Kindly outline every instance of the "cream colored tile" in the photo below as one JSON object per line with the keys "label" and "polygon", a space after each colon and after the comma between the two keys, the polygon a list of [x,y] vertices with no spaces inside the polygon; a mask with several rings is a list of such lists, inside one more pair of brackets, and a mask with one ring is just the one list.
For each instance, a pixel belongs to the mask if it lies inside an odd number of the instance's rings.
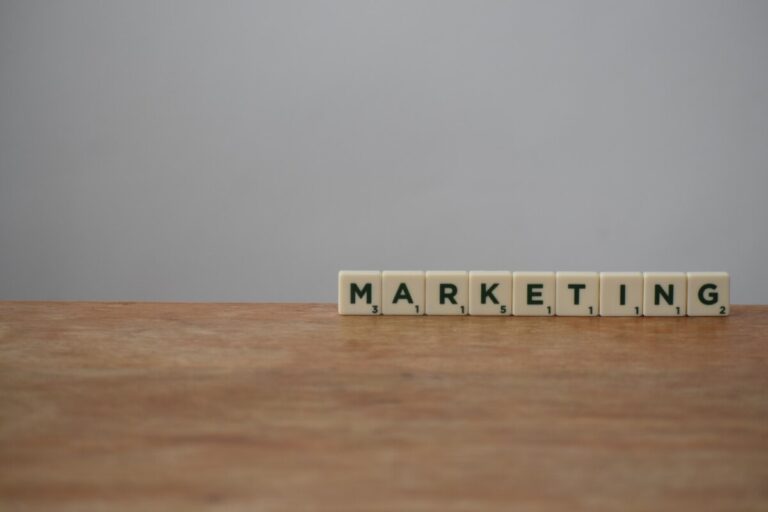
{"label": "cream colored tile", "polygon": [[469,314],[481,316],[506,316],[511,315],[512,305],[512,273],[508,271],[469,271]]}
{"label": "cream colored tile", "polygon": [[554,316],[556,300],[555,296],[556,282],[555,272],[515,271],[513,275],[513,315],[524,316]]}
{"label": "cream colored tile", "polygon": [[599,299],[601,316],[641,316],[643,305],[643,274],[639,272],[600,272],[600,286]]}
{"label": "cream colored tile", "polygon": [[685,316],[687,299],[687,278],[685,272],[644,272],[644,294],[643,315],[648,316]]}
{"label": "cream colored tile", "polygon": [[595,272],[556,272],[556,315],[561,316],[597,316],[599,304],[599,274]]}
{"label": "cream colored tile", "polygon": [[338,278],[339,283],[338,298],[338,309],[340,315],[381,315],[381,273],[377,271],[340,271]]}
{"label": "cream colored tile", "polygon": [[421,271],[382,271],[382,310],[384,315],[425,315],[425,273]]}
{"label": "cream colored tile", "polygon": [[687,316],[727,316],[730,312],[730,278],[728,272],[687,272]]}
{"label": "cream colored tile", "polygon": [[426,271],[426,315],[468,315],[468,274],[464,271]]}

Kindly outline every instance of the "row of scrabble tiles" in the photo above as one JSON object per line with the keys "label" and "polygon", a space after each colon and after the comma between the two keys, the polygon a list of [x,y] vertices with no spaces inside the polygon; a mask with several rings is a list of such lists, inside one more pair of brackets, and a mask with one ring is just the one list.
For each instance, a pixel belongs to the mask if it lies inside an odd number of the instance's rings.
{"label": "row of scrabble tiles", "polygon": [[411,315],[554,316],[727,316],[730,311],[730,281],[728,272],[519,272],[497,271],[339,271],[338,311],[343,315]]}

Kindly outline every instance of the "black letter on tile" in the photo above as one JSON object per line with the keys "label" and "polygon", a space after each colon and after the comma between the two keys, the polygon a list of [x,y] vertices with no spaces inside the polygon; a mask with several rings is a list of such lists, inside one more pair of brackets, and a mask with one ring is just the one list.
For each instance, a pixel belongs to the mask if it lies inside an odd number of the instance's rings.
{"label": "black letter on tile", "polygon": [[486,289],[486,283],[481,283],[481,303],[486,305],[486,299],[489,297],[493,304],[498,304],[498,300],[496,298],[493,294],[494,289],[500,284],[495,282],[491,287]]}
{"label": "black letter on tile", "polygon": [[668,305],[672,305],[674,302],[674,285],[670,284],[666,292],[660,284],[656,284],[654,290],[655,290],[654,297],[654,305],[660,305],[660,300],[662,296],[663,296]]}
{"label": "black letter on tile", "polygon": [[457,302],[455,299],[455,295],[457,294],[458,290],[456,285],[448,283],[440,283],[440,295],[439,300],[440,304],[445,304],[446,299],[455,305]]}
{"label": "black letter on tile", "polygon": [[355,304],[356,300],[356,295],[363,299],[363,296],[366,296],[366,303],[371,305],[372,299],[372,283],[367,283],[360,289],[356,283],[351,283],[351,304]]}
{"label": "black letter on tile", "polygon": [[399,300],[403,299],[407,300],[409,304],[413,304],[413,300],[411,296],[407,287],[406,283],[400,283],[392,302],[395,305]]}
{"label": "black letter on tile", "polygon": [[701,286],[698,292],[698,297],[701,303],[707,305],[712,305],[717,303],[719,299],[719,294],[715,291],[711,292],[707,297],[703,294],[707,290],[717,290],[717,285],[710,283],[708,283]]}
{"label": "black letter on tile", "polygon": [[567,287],[574,290],[574,304],[579,306],[580,302],[580,290],[586,288],[586,284],[569,284]]}
{"label": "black letter on tile", "polygon": [[541,290],[544,285],[540,283],[531,283],[527,285],[527,305],[543,305],[543,300],[540,298],[542,294]]}

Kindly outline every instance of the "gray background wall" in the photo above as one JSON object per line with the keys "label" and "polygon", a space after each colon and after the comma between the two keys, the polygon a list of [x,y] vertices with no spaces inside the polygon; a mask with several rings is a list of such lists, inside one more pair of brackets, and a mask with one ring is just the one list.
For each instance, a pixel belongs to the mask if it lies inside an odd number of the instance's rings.
{"label": "gray background wall", "polygon": [[0,299],[69,299],[265,301],[335,301],[337,271],[342,268],[393,269],[731,270],[734,303],[768,303],[768,206],[768,1],[445,2],[441,1],[360,2],[32,1],[0,1]]}

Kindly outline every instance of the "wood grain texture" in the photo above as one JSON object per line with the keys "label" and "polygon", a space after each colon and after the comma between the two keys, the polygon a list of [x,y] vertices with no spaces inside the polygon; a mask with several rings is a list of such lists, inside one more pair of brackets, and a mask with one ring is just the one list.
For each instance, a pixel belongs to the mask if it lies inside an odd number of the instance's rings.
{"label": "wood grain texture", "polygon": [[729,318],[604,318],[340,317],[332,304],[0,303],[0,510],[412,510],[419,511],[498,510],[768,510],[768,306],[735,306]]}

